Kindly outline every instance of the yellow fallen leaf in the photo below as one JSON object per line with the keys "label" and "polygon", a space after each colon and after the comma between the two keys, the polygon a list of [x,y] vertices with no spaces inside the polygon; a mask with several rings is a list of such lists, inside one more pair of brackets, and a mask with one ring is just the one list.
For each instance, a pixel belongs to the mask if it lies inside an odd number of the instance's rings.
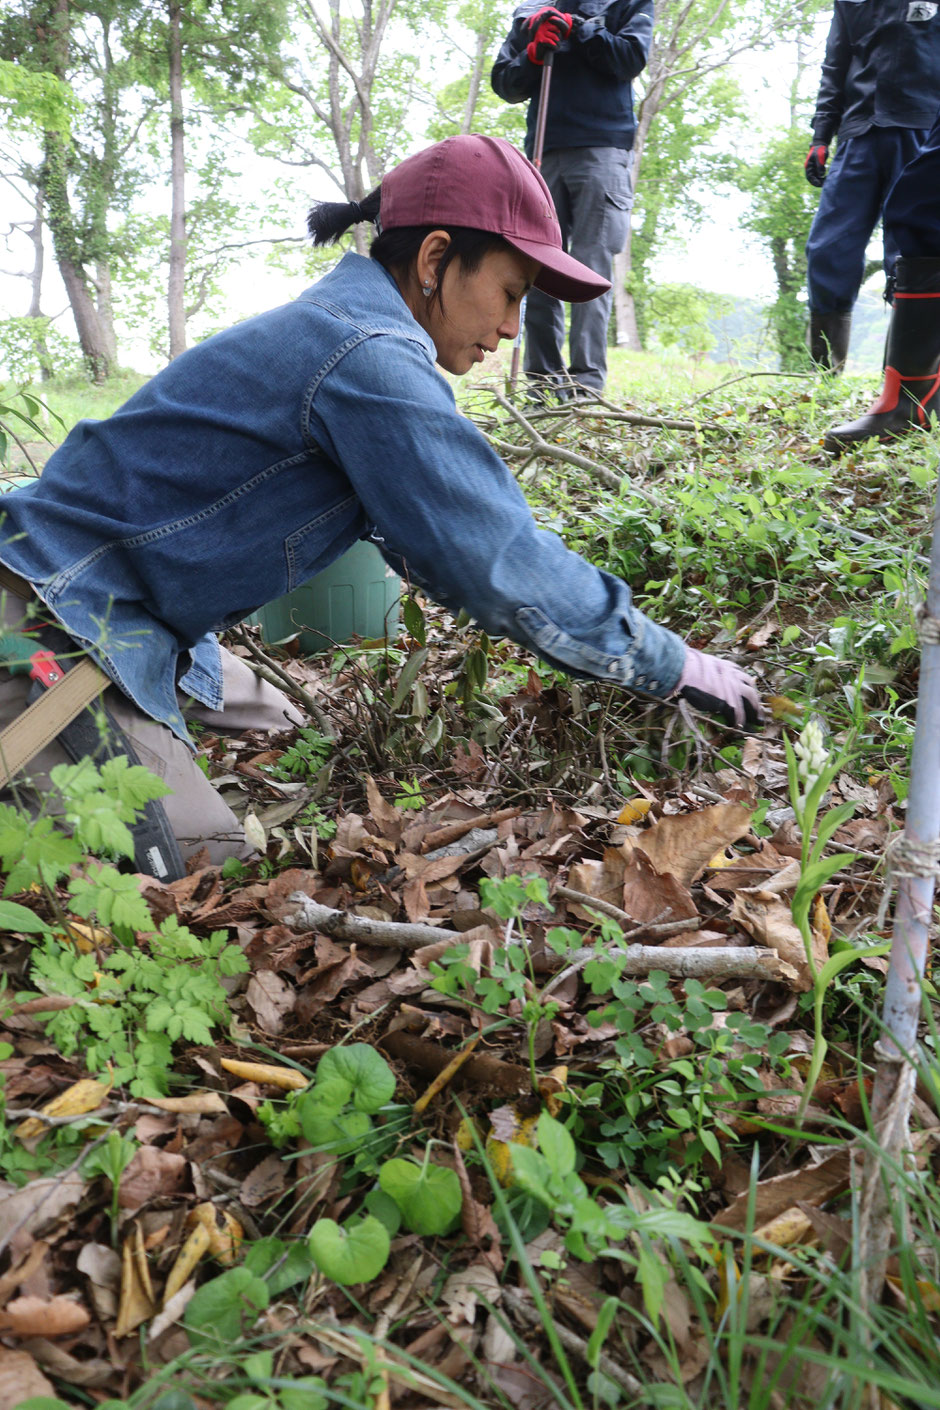
{"label": "yellow fallen leaf", "polygon": [[723,1249],[718,1254],[717,1261],[718,1283],[717,1298],[713,1317],[715,1325],[719,1325],[727,1312],[731,1302],[732,1294],[737,1292],[740,1280],[740,1274],[734,1258]]}
{"label": "yellow fallen leaf", "polygon": [[734,866],[737,860],[736,858],[729,858],[726,854],[726,850],[724,847],[716,851],[706,865],[706,870],[718,870],[728,868]]}
{"label": "yellow fallen leaf", "polygon": [[[82,1079],[68,1088],[39,1109],[46,1115],[52,1117],[77,1116],[97,1109],[104,1101],[111,1090],[112,1084],[92,1079]],[[15,1135],[21,1140],[30,1140],[47,1132],[51,1128],[38,1117],[31,1117],[20,1123],[15,1129]]]}
{"label": "yellow fallen leaf", "polygon": [[539,1094],[552,1118],[557,1116],[563,1104],[562,1099],[567,1086],[568,1069],[566,1065],[561,1065],[552,1069],[546,1077],[542,1077],[539,1082]]}
{"label": "yellow fallen leaf", "polygon": [[[815,899],[812,911],[812,929],[814,937],[817,943],[814,947],[814,954],[817,964],[823,964],[828,955],[829,944],[832,933],[832,927],[824,896],[820,892]],[[821,950],[822,954],[817,953]]]}
{"label": "yellow fallen leaf", "polygon": [[813,1226],[809,1218],[796,1206],[792,1206],[761,1227],[755,1229],[754,1237],[783,1248],[816,1240],[806,1238],[813,1232]]}
{"label": "yellow fallen leaf", "polygon": [[461,1151],[468,1151],[473,1149],[475,1145],[474,1133],[477,1128],[472,1118],[465,1116],[460,1120],[455,1136],[455,1142]]}
{"label": "yellow fallen leaf", "polygon": [[154,1098],[147,1097],[147,1104],[172,1114],[225,1114],[228,1108],[220,1093],[212,1091],[203,1091],[180,1097]]}
{"label": "yellow fallen leaf", "polygon": [[639,822],[650,811],[651,801],[641,796],[627,801],[617,818],[617,823],[629,825]]}
{"label": "yellow fallen leaf", "polygon": [[209,1248],[215,1258],[226,1266],[233,1265],[244,1236],[242,1226],[230,1213],[218,1208],[210,1202],[204,1202],[194,1208],[187,1220],[187,1224],[205,1227],[209,1237]]}
{"label": "yellow fallen leaf", "polygon": [[774,720],[782,720],[788,717],[800,717],[803,712],[803,707],[786,696],[768,696],[765,701],[770,710]]}
{"label": "yellow fallen leaf", "polygon": [[223,1069],[244,1081],[273,1085],[286,1090],[299,1090],[308,1086],[310,1079],[295,1069],[276,1065],[247,1062],[223,1058],[220,1063]]}
{"label": "yellow fallen leaf", "polygon": [[61,938],[73,942],[80,953],[89,953],[100,946],[105,945],[110,946],[113,942],[113,935],[106,929],[71,920],[66,922],[61,933]]}
{"label": "yellow fallen leaf", "polygon": [[[927,1312],[934,1313],[940,1311],[940,1287],[926,1280],[918,1279],[916,1283],[918,1295],[918,1301]],[[903,1281],[895,1275],[887,1274],[886,1281],[903,1300],[906,1296]]]}
{"label": "yellow fallen leaf", "polygon": [[209,1232],[205,1224],[200,1221],[193,1229],[183,1244],[175,1262],[168,1276],[164,1291],[162,1305],[165,1307],[172,1297],[182,1288],[201,1259],[209,1251],[211,1242]]}
{"label": "yellow fallen leaf", "polygon": [[122,1276],[118,1316],[114,1331],[116,1337],[127,1336],[153,1315],[156,1305],[140,1225],[135,1223],[133,1232],[125,1239],[122,1248]]}
{"label": "yellow fallen leaf", "polygon": [[498,1139],[493,1135],[488,1136],[485,1143],[485,1151],[495,1176],[502,1187],[510,1187],[514,1182],[514,1173],[512,1164],[511,1147],[515,1144],[534,1148],[537,1141],[537,1127],[538,1115],[523,1116],[516,1106],[507,1108],[500,1108],[511,1124],[511,1132],[509,1141]]}

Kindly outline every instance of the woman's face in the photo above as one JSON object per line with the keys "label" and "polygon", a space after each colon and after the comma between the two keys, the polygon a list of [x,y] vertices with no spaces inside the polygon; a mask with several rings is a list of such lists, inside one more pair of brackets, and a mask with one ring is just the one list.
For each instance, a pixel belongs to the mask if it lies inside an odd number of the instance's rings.
{"label": "woman's face", "polygon": [[[494,351],[502,339],[515,339],[519,328],[521,301],[541,268],[535,260],[507,247],[489,251],[473,272],[466,272],[457,257],[445,268],[440,298],[419,296],[420,306],[413,310],[434,341],[439,365],[448,372],[461,375],[483,360],[485,353]],[[424,276],[433,282],[436,276],[433,265]]]}

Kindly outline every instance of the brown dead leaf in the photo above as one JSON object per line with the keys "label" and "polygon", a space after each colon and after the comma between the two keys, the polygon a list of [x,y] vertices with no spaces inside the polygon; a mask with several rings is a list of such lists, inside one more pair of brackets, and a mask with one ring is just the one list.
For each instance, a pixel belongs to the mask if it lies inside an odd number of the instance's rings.
{"label": "brown dead leaf", "polygon": [[500,1247],[500,1235],[491,1211],[488,1207],[475,1199],[459,1144],[455,1141],[452,1147],[456,1172],[460,1183],[462,1195],[461,1226],[465,1236],[471,1244],[482,1251],[484,1261],[495,1274],[501,1273],[504,1265],[504,1260]]}
{"label": "brown dead leaf", "polygon": [[[815,1206],[824,1203],[847,1188],[850,1176],[850,1152],[841,1150],[813,1166],[807,1166],[758,1183],[756,1189],[755,1212],[755,1226],[764,1225],[788,1208],[804,1201]],[[750,1190],[744,1190],[713,1222],[713,1227],[719,1232],[726,1229],[743,1230],[746,1224]]]}
{"label": "brown dead leaf", "polygon": [[172,1195],[178,1191],[186,1177],[187,1160],[181,1155],[153,1146],[140,1146],[121,1176],[119,1190],[119,1206],[126,1211],[133,1212],[155,1197]]}
{"label": "brown dead leaf", "polygon": [[88,1243],[82,1249],[77,1260],[77,1269],[89,1279],[91,1298],[97,1315],[103,1320],[112,1320],[116,1317],[121,1278],[121,1260],[118,1254],[108,1246],[96,1243]]}
{"label": "brown dead leaf", "polygon": [[297,990],[272,970],[260,970],[253,974],[247,986],[246,998],[262,1031],[273,1037],[281,1033],[285,1016],[293,1010],[297,999]]}
{"label": "brown dead leaf", "polygon": [[239,1195],[240,1201],[249,1208],[256,1208],[281,1194],[286,1187],[287,1179],[287,1166],[282,1157],[276,1154],[271,1154],[264,1159],[249,1172],[242,1185]]}
{"label": "brown dead leaf", "polygon": [[801,934],[792,919],[789,905],[770,892],[740,890],[735,896],[731,912],[732,919],[751,935],[759,945],[773,948],[782,960],[793,967],[797,975],[794,986],[800,993],[812,989],[812,979]]}
{"label": "brown dead leaf", "polygon": [[637,924],[652,924],[664,919],[673,920],[694,918],[699,914],[689,891],[673,874],[659,872],[644,850],[637,848],[625,864],[619,904]]}
{"label": "brown dead leaf", "polygon": [[49,1247],[44,1241],[37,1241],[28,1249],[23,1258],[14,1262],[14,1266],[0,1277],[0,1308],[4,1307],[14,1292],[24,1283],[28,1282],[43,1264]]}
{"label": "brown dead leaf", "polygon": [[479,1296],[483,1296],[490,1305],[498,1305],[501,1298],[501,1290],[497,1274],[488,1263],[478,1262],[449,1276],[441,1292],[441,1298],[448,1320],[453,1324],[464,1322],[472,1325],[475,1319]]}
{"label": "brown dead leaf", "polygon": [[0,1313],[0,1335],[19,1337],[34,1337],[54,1338],[72,1334],[81,1330],[88,1325],[91,1319],[88,1310],[78,1302],[67,1296],[57,1296],[47,1299],[31,1296],[24,1296],[11,1301]]}
{"label": "brown dead leaf", "polygon": [[370,815],[379,828],[383,836],[396,847],[399,843],[404,823],[404,814],[384,799],[375,781],[371,776],[366,777],[366,791]]}
{"label": "brown dead leaf", "polygon": [[700,876],[715,853],[746,835],[749,830],[752,811],[740,804],[724,804],[710,806],[696,812],[663,817],[644,833],[635,843],[647,856],[661,875],[672,874],[683,886],[688,886]]}
{"label": "brown dead leaf", "polygon": [[14,1350],[0,1346],[0,1410],[15,1410],[23,1401],[36,1397],[46,1397],[55,1398],[56,1393],[53,1385],[42,1372],[34,1359],[26,1350]]}
{"label": "brown dead leaf", "polygon": [[87,1182],[76,1172],[69,1172],[64,1175],[36,1179],[21,1190],[6,1184],[0,1185],[0,1243],[4,1243],[17,1235],[24,1245],[29,1244],[29,1237],[53,1222],[76,1205],[84,1192]]}
{"label": "brown dead leaf", "polygon": [[[111,1083],[90,1079],[82,1079],[59,1094],[40,1109],[49,1117],[79,1115],[97,1109],[104,1101],[111,1090]],[[20,1122],[13,1133],[23,1142],[40,1137],[50,1128],[39,1118],[33,1117]]]}

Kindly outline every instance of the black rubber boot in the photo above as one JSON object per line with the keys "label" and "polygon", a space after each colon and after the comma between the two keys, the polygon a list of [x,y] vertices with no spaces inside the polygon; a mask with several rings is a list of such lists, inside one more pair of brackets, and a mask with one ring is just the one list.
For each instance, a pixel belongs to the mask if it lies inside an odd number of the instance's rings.
{"label": "black rubber boot", "polygon": [[838,375],[843,371],[849,347],[852,316],[851,312],[825,314],[811,313],[808,334],[808,345],[812,360],[820,369]]}
{"label": "black rubber boot", "polygon": [[864,415],[852,422],[832,428],[825,437],[824,448],[835,453],[854,443],[873,438],[886,441],[905,434],[917,427],[926,427],[940,412],[940,258],[918,258],[899,258],[896,264],[894,302],[886,349],[884,382],[880,395]]}

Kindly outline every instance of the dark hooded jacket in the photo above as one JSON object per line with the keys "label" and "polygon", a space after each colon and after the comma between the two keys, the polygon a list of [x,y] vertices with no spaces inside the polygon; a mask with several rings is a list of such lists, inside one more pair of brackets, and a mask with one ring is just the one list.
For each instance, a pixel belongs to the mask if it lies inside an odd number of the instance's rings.
{"label": "dark hooded jacket", "polygon": [[940,5],[934,0],[835,0],[813,124],[814,141],[828,145],[836,135],[843,139],[861,135],[873,127],[930,128],[940,106]]}
{"label": "dark hooded jacket", "polygon": [[[631,150],[637,126],[633,108],[632,81],[643,71],[649,54],[653,28],[653,0],[560,0],[554,7],[583,20],[557,48],[552,67],[544,150],[579,147],[612,147]],[[526,25],[530,17],[545,5],[545,0],[525,0],[515,11],[511,28],[492,69],[491,84],[498,96],[511,104],[533,99],[527,112],[526,154],[532,159],[539,92],[544,68],[529,61],[526,51],[530,36]]]}

